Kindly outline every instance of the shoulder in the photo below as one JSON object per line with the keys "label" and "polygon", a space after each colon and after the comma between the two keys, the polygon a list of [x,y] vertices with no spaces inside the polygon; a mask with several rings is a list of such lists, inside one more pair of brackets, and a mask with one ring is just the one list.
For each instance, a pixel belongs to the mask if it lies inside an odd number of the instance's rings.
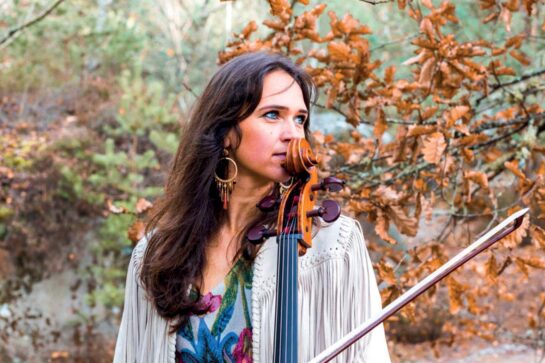
{"label": "shoulder", "polygon": [[137,243],[132,252],[130,263],[129,270],[132,269],[134,277],[136,277],[138,282],[139,280],[140,274],[145,253],[148,245],[149,235],[145,236]]}
{"label": "shoulder", "polygon": [[[312,241],[312,246],[300,260],[305,265],[308,263],[314,263],[318,260],[328,259],[334,257],[345,257],[354,249],[365,248],[365,243],[360,226],[358,221],[342,214],[334,223],[322,223],[319,227],[315,227],[315,231]],[[257,257],[265,256],[261,258],[258,258],[256,262],[269,263],[276,262],[277,246],[275,237],[271,237],[264,243]]]}
{"label": "shoulder", "polygon": [[364,244],[361,228],[358,221],[348,216],[342,215],[334,222],[327,224],[323,224],[319,227],[317,232],[313,239],[313,244],[312,248],[308,250],[313,254],[322,254],[324,253],[332,255],[340,254],[344,254],[352,249],[355,243]]}

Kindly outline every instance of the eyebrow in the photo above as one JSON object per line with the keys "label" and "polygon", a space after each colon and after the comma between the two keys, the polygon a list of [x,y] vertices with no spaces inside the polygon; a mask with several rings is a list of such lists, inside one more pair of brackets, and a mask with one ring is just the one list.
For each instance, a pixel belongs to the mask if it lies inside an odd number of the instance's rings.
{"label": "eyebrow", "polygon": [[[285,106],[279,105],[267,105],[258,109],[258,111],[261,111],[267,109],[276,109],[285,110],[289,110],[289,108]],[[305,109],[301,109],[297,112],[301,113],[308,114],[308,111]]]}

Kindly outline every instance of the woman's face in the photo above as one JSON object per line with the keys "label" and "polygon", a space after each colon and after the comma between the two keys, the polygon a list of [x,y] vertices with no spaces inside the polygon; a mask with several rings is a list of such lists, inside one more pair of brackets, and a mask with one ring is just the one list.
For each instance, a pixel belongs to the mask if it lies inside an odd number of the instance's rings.
{"label": "woman's face", "polygon": [[[286,182],[290,176],[281,165],[285,159],[288,143],[294,138],[304,138],[304,125],[307,120],[308,113],[300,86],[289,74],[280,70],[267,74],[264,78],[262,97],[254,112],[250,116],[239,123],[241,131],[241,138],[238,148],[231,155],[238,164],[238,179],[245,178],[252,178],[256,183],[277,182]],[[231,136],[228,140],[232,140]]]}

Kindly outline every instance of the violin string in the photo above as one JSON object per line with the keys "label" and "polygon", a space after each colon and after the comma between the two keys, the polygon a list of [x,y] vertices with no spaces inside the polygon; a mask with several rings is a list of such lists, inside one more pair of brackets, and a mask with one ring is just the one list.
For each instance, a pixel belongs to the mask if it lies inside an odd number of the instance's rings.
{"label": "violin string", "polygon": [[[291,224],[289,230],[290,241],[289,242],[289,254],[288,258],[290,259],[289,267],[289,277],[287,293],[288,293],[288,297],[287,301],[291,301],[294,295],[294,280],[298,277],[295,275],[297,259],[294,260],[294,256],[296,252],[297,246],[296,244],[297,242],[293,236],[294,231],[297,223],[297,216],[291,219]],[[292,303],[288,308],[290,309],[288,317],[292,325],[293,324],[294,316],[294,311],[295,307]],[[295,341],[295,337],[288,337],[292,339],[290,346],[289,357],[293,357],[293,350],[296,346]],[[289,329],[288,321],[286,324],[286,334],[288,333]],[[288,351],[285,353],[288,354]]]}
{"label": "violin string", "polygon": [[[279,242],[282,244],[281,250],[280,263],[277,270],[278,277],[282,271],[285,276],[291,277],[290,279],[280,278],[280,282],[278,288],[279,299],[277,300],[280,304],[278,315],[279,321],[278,334],[276,340],[282,342],[283,351],[282,362],[288,362],[287,358],[292,356],[297,348],[297,344],[293,344],[299,337],[288,337],[289,328],[288,319],[294,320],[295,316],[296,306],[284,306],[284,303],[291,300],[290,296],[296,296],[297,279],[297,275],[293,276],[297,270],[297,240],[293,235],[297,222],[297,216],[292,217],[291,212],[295,204],[293,198],[287,215],[289,219],[286,230],[281,234]],[[291,338],[290,350],[285,348],[289,338]],[[277,349],[275,349],[275,356],[278,357],[280,345],[277,344]],[[275,362],[279,361],[275,358]]]}

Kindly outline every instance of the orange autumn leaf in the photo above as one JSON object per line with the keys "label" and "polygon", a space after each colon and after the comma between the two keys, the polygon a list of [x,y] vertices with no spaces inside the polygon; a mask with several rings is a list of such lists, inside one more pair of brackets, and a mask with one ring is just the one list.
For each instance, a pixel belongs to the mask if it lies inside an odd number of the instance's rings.
{"label": "orange autumn leaf", "polygon": [[401,233],[408,236],[416,236],[418,229],[418,219],[414,217],[410,217],[399,205],[393,205],[388,207],[387,211],[389,216],[391,220],[396,226]]}
{"label": "orange autumn leaf", "polygon": [[388,84],[394,83],[393,82],[396,70],[395,66],[391,66],[385,69],[385,82]]}
{"label": "orange autumn leaf", "polygon": [[389,221],[385,215],[379,209],[379,211],[375,225],[375,231],[380,238],[387,242],[391,244],[397,244],[397,241],[390,236],[388,232],[389,226]]}
{"label": "orange autumn leaf", "polygon": [[380,139],[386,130],[387,130],[388,126],[386,122],[386,119],[384,111],[382,109],[378,109],[380,110],[377,110],[377,116],[375,122],[374,130],[374,134],[377,139]]}
{"label": "orange autumn leaf", "polygon": [[510,55],[520,63],[525,66],[529,66],[531,64],[531,60],[530,59],[524,52],[516,50],[513,50],[509,52]]}
{"label": "orange autumn leaf", "polygon": [[519,178],[523,180],[527,180],[526,176],[522,173],[518,167],[518,163],[517,161],[514,161],[510,162],[505,162],[504,165],[505,167]]}
{"label": "orange autumn leaf", "polygon": [[292,12],[292,10],[288,0],[269,0],[270,9],[272,15],[280,18],[286,22],[289,18]]}
{"label": "orange autumn leaf", "polygon": [[136,212],[139,214],[143,213],[150,209],[153,205],[153,204],[144,198],[141,198],[137,201],[136,206]]}
{"label": "orange autumn leaf", "polygon": [[466,106],[457,106],[447,111],[443,114],[443,118],[444,118],[446,123],[446,127],[450,127],[453,126],[456,121],[466,115],[470,110],[470,108]]}
{"label": "orange autumn leaf", "polygon": [[430,134],[433,133],[437,130],[437,127],[432,125],[411,125],[408,130],[407,137],[412,137]]}
{"label": "orange autumn leaf", "polygon": [[496,259],[494,254],[491,254],[485,265],[486,274],[487,280],[488,278],[490,282],[495,283],[498,275],[498,267]]}
{"label": "orange autumn leaf", "polygon": [[488,190],[489,187],[488,182],[488,178],[485,172],[475,171],[471,170],[471,171],[464,172],[464,177],[479,185],[482,189]]}
{"label": "orange autumn leaf", "polygon": [[422,5],[431,10],[435,9],[434,8],[432,3],[431,0],[422,0]]}
{"label": "orange autumn leaf", "polygon": [[449,277],[445,280],[448,288],[449,298],[449,309],[450,313],[454,315],[458,313],[463,307],[463,293],[466,288],[452,277]]}
{"label": "orange autumn leaf", "polygon": [[420,75],[418,81],[418,83],[420,83],[422,87],[429,87],[431,81],[433,77],[433,73],[435,69],[436,65],[436,59],[434,58],[429,58],[424,64],[421,69],[420,71]]}
{"label": "orange autumn leaf", "polygon": [[515,260],[515,267],[516,265],[518,269],[525,277],[527,279],[529,275],[529,271],[528,268],[524,262],[524,261],[517,257]]}
{"label": "orange autumn leaf", "polygon": [[137,219],[131,226],[128,230],[128,238],[134,243],[138,242],[140,240],[144,237],[145,229],[145,224],[139,219]]}
{"label": "orange autumn leaf", "polygon": [[127,208],[123,207],[119,207],[114,205],[112,201],[108,199],[107,202],[107,206],[109,211],[114,214],[121,214],[126,213],[128,212]]}
{"label": "orange autumn leaf", "polygon": [[328,49],[330,56],[333,61],[347,61],[350,57],[351,50],[349,46],[347,44],[338,42],[332,42],[328,44]]}
{"label": "orange autumn leaf", "polygon": [[421,119],[424,121],[428,119],[434,115],[437,112],[438,108],[437,106],[432,106],[427,108],[422,112],[421,117]]}
{"label": "orange autumn leaf", "polygon": [[420,26],[420,30],[426,34],[430,40],[434,39],[433,25],[432,24],[429,18],[425,18],[421,21]]}
{"label": "orange autumn leaf", "polygon": [[545,249],[545,230],[544,230],[540,227],[536,225],[532,225],[531,229],[530,230],[530,235],[534,244],[538,247]]}
{"label": "orange autumn leaf", "polygon": [[393,268],[388,265],[383,261],[380,261],[377,265],[377,270],[379,277],[382,281],[387,283],[389,285],[395,285],[397,280],[394,272]]}
{"label": "orange autumn leaf", "polygon": [[513,232],[502,239],[502,243],[505,247],[509,248],[513,248],[517,246],[522,242],[523,238],[527,235],[530,223],[528,215],[525,215],[522,223],[520,227]]}
{"label": "orange autumn leaf", "polygon": [[433,164],[438,164],[447,146],[443,134],[436,131],[424,139],[422,151],[425,162],[426,161]]}
{"label": "orange autumn leaf", "polygon": [[255,32],[257,29],[257,23],[254,21],[250,21],[244,28],[240,34],[241,37],[247,39],[249,38],[251,34]]}
{"label": "orange autumn leaf", "polygon": [[516,260],[525,265],[538,269],[545,269],[545,260],[542,259],[534,256],[534,257],[525,258],[517,257]]}
{"label": "orange autumn leaf", "polygon": [[468,163],[469,163],[473,162],[475,158],[474,154],[472,150],[468,148],[462,148],[461,151],[465,161]]}

